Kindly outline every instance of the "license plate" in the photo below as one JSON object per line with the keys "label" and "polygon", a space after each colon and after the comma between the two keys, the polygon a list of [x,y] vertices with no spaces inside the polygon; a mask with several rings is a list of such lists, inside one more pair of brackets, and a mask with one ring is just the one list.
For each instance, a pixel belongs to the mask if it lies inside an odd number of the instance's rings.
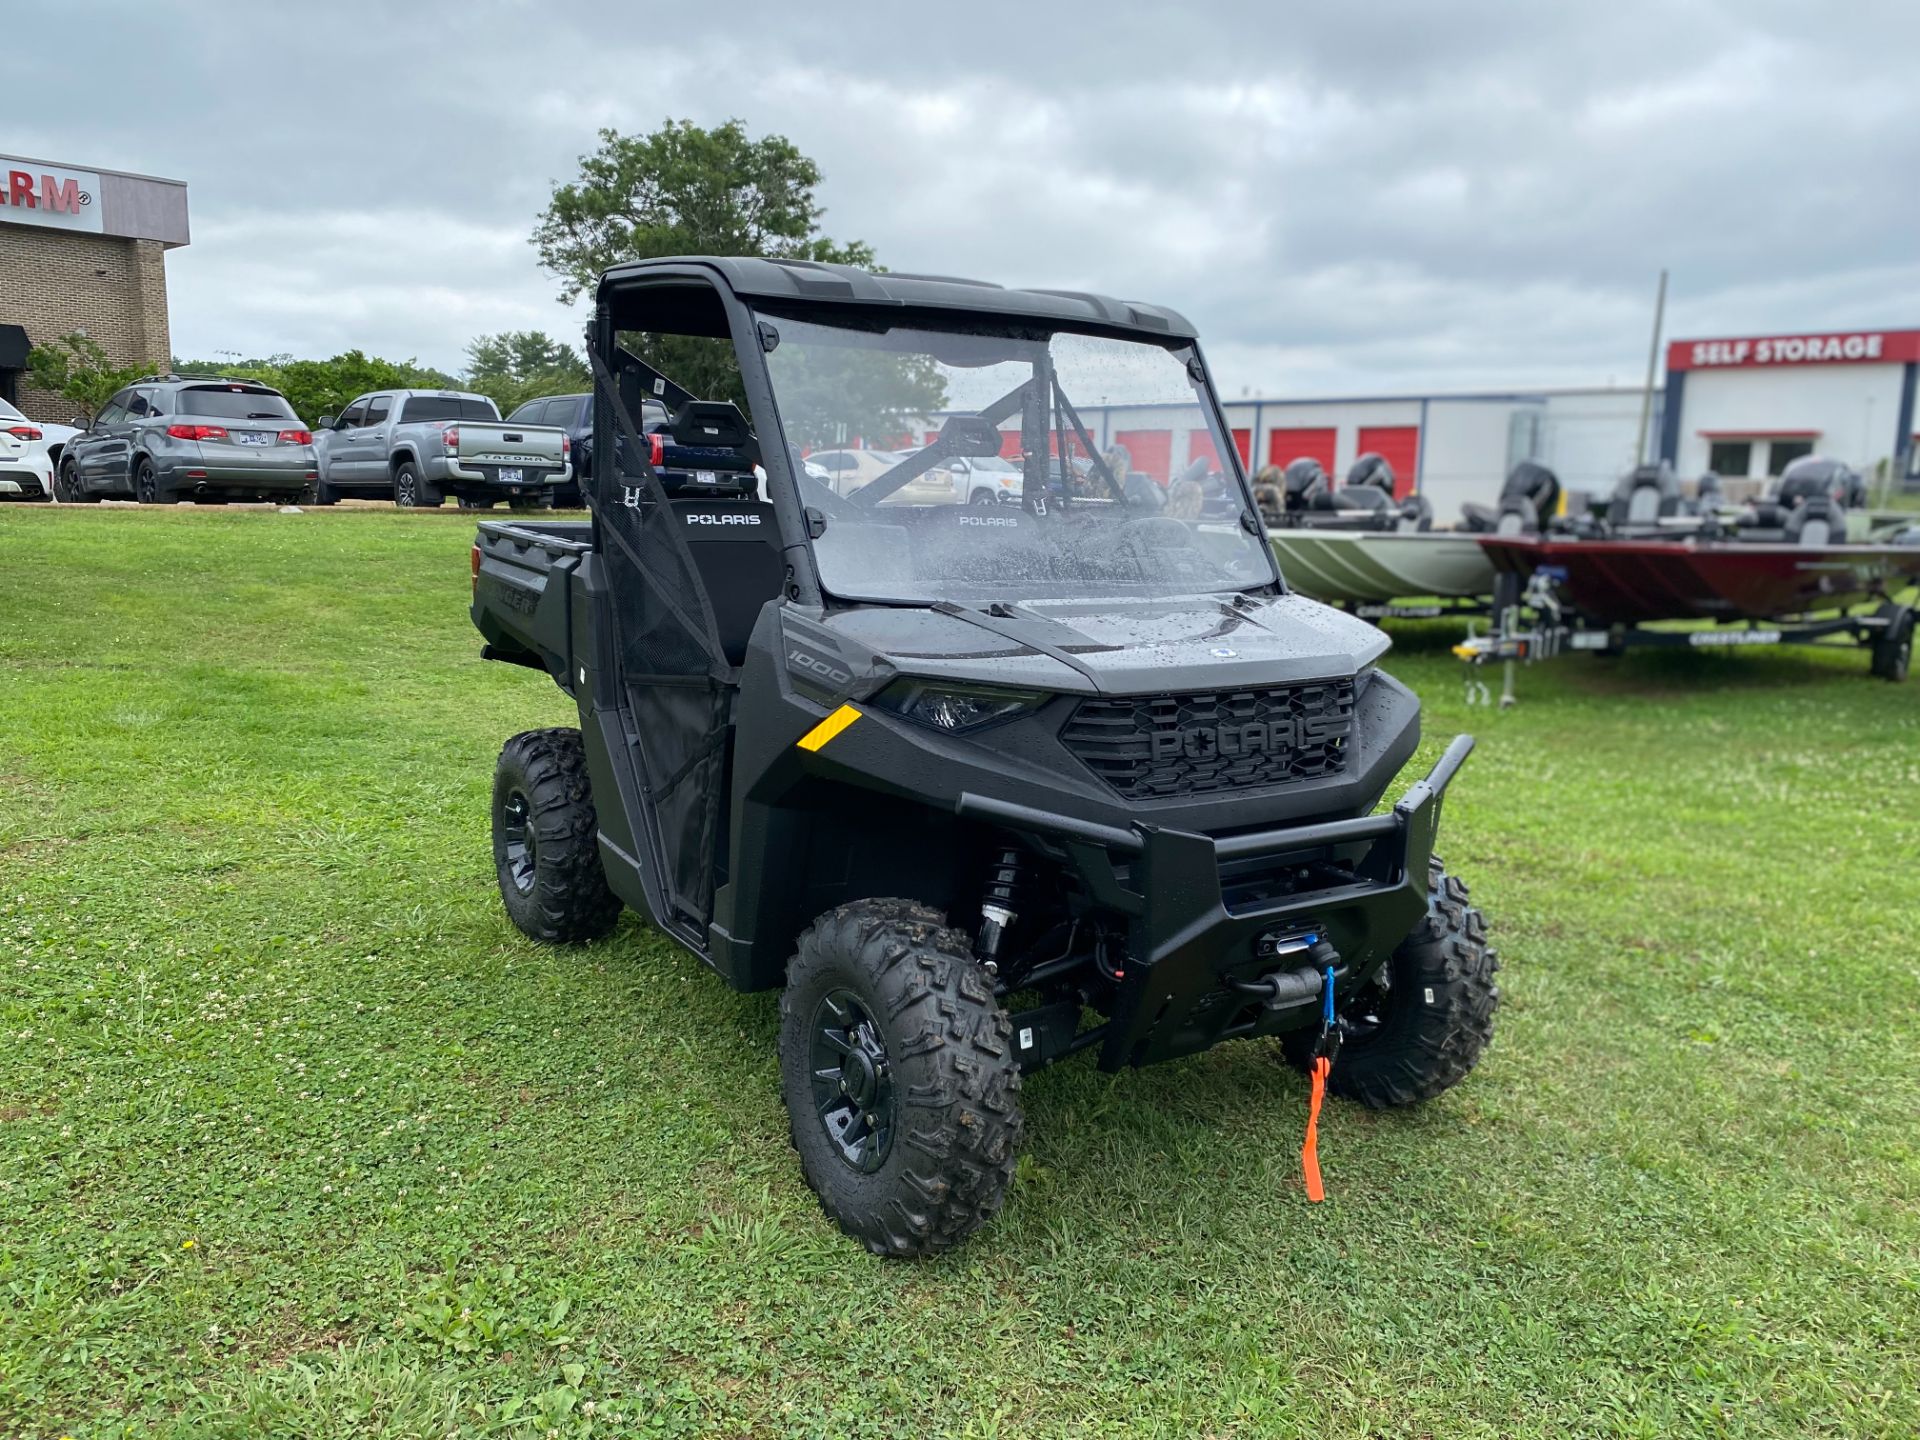
{"label": "license plate", "polygon": [[519,468],[503,468],[497,470],[497,478],[500,484],[521,484],[523,477],[523,470]]}
{"label": "license plate", "polygon": [[230,432],[234,440],[239,444],[251,446],[266,446],[272,444],[273,436],[265,432],[236,431]]}

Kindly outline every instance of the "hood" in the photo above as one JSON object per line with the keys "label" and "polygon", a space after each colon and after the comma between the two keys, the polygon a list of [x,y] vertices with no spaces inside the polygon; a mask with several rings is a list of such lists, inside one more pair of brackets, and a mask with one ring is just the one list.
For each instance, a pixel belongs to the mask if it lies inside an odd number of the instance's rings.
{"label": "hood", "polygon": [[1391,643],[1377,627],[1301,596],[1207,595],[1152,600],[1042,601],[984,609],[949,605],[925,608],[867,607],[838,613],[826,623],[838,635],[904,674],[1069,693],[1139,694],[1288,684],[1354,675],[1385,653]]}

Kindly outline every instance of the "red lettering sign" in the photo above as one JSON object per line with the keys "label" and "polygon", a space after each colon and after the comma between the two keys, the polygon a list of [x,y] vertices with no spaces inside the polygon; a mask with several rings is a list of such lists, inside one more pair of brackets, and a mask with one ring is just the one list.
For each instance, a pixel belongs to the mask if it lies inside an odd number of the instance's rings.
{"label": "red lettering sign", "polygon": [[13,170],[8,172],[8,202],[16,206],[37,207],[38,201],[33,176],[24,171]]}
{"label": "red lettering sign", "polygon": [[1878,332],[1830,332],[1745,338],[1673,341],[1667,352],[1668,371],[1831,364],[1905,363],[1920,360],[1920,331],[1886,331]]}
{"label": "red lettering sign", "polygon": [[78,214],[82,203],[78,182],[71,178],[60,180],[51,175],[42,175],[41,180],[41,200],[50,211]]}

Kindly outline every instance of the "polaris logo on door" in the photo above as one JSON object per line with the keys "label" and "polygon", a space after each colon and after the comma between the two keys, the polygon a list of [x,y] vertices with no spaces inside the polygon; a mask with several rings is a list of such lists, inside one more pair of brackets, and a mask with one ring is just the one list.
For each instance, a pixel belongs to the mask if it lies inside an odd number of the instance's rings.
{"label": "polaris logo on door", "polygon": [[1343,714],[1213,726],[1195,726],[1157,731],[1151,738],[1152,757],[1156,763],[1178,759],[1201,760],[1262,755],[1289,755],[1303,748],[1341,739],[1347,734],[1351,723]]}
{"label": "polaris logo on door", "polygon": [[685,517],[688,525],[760,525],[761,517],[754,513],[730,513],[724,514],[690,513]]}
{"label": "polaris logo on door", "polygon": [[963,514],[958,517],[958,523],[963,526],[986,526],[1010,528],[1018,528],[1018,522],[1010,517],[975,516]]}

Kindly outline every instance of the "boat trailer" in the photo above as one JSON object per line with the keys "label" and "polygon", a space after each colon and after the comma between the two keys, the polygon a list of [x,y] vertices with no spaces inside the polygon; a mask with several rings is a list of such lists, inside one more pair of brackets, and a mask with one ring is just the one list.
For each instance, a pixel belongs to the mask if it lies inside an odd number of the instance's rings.
{"label": "boat trailer", "polygon": [[1830,615],[1748,619],[1684,629],[1658,628],[1652,623],[1601,623],[1586,619],[1562,603],[1557,587],[1565,578],[1565,571],[1544,565],[1534,571],[1517,600],[1492,607],[1490,629],[1483,633],[1472,629],[1452,652],[1471,666],[1466,695],[1468,705],[1495,703],[1489,686],[1478,677],[1479,667],[1496,662],[1502,665],[1502,686],[1496,702],[1502,710],[1516,704],[1516,667],[1579,652],[1615,657],[1633,648],[1724,649],[1752,646],[1818,645],[1831,649],[1844,648],[1840,641],[1873,651],[1872,673],[1879,678],[1903,682],[1910,662],[1915,608],[1883,596],[1867,612],[1861,605]]}

